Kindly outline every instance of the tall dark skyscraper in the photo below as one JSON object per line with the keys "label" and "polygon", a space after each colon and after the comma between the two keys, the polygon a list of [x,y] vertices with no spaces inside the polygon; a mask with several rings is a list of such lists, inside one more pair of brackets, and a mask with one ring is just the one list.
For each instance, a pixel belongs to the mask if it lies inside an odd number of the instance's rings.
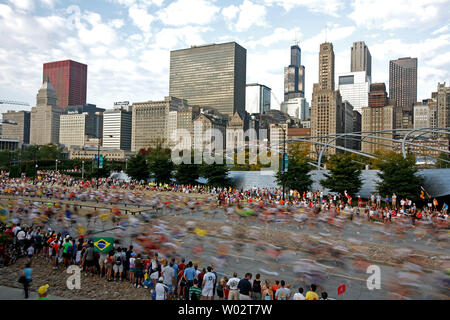
{"label": "tall dark skyscraper", "polygon": [[304,86],[305,88],[305,67],[301,63],[301,48],[297,45],[291,46],[291,50],[290,65],[284,68],[284,101],[295,98],[303,98],[305,93]]}
{"label": "tall dark skyscraper", "polygon": [[63,61],[51,62],[43,64],[43,84],[48,76],[56,92],[58,101],[58,106],[64,109],[68,106],[82,105],[86,104],[87,86],[87,65],[70,60],[65,60]]}
{"label": "tall dark skyscraper", "polygon": [[351,51],[351,72],[366,71],[366,75],[368,79],[371,79],[371,55],[369,50],[367,46],[363,40],[358,42],[354,42]]}
{"label": "tall dark skyscraper", "polygon": [[170,52],[170,73],[169,96],[187,100],[190,105],[211,107],[223,114],[228,115],[232,115],[236,111],[243,113],[245,109],[246,81],[246,49],[235,42],[197,46],[186,49],[176,50]]}
{"label": "tall dark skyscraper", "polygon": [[389,72],[389,97],[393,102],[396,114],[395,119],[396,123],[395,128],[411,128],[413,125],[413,106],[417,101],[417,58],[406,57],[390,61]]}
{"label": "tall dark skyscraper", "polygon": [[389,68],[389,98],[393,100],[396,107],[412,107],[415,102],[417,102],[417,58],[412,58],[408,57],[406,58],[400,58],[396,60],[391,60]]}

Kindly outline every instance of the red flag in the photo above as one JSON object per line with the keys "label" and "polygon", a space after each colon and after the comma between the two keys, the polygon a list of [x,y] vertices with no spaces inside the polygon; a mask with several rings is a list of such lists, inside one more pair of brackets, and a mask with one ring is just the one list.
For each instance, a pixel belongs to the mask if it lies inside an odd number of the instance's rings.
{"label": "red flag", "polygon": [[343,284],[339,286],[338,285],[337,291],[338,295],[339,295],[343,294],[346,290],[346,286],[347,285]]}

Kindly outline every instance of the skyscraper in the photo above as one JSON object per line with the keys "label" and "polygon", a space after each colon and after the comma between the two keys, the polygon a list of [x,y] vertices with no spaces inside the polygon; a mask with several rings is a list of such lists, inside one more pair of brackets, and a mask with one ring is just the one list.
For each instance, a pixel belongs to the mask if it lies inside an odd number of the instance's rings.
{"label": "skyscraper", "polygon": [[369,82],[371,82],[371,55],[369,50],[367,46],[363,40],[358,42],[354,42],[351,51],[351,72],[365,71]]}
{"label": "skyscraper", "polygon": [[182,107],[187,107],[189,103],[185,100],[172,97],[165,97],[165,99],[161,101],[150,101],[133,103],[132,114],[132,127],[131,150],[137,152],[143,148],[155,147],[159,145],[165,147],[169,147],[170,143],[169,128],[169,111],[178,111]]}
{"label": "skyscraper", "polygon": [[253,84],[247,84],[246,89],[246,104],[245,111],[249,113],[249,114],[258,113],[262,114],[266,112],[266,111],[270,109],[271,95],[271,89],[266,86],[255,83]]}
{"label": "skyscraper", "polygon": [[446,82],[442,83],[438,83],[437,90],[437,116],[438,120],[437,120],[439,128],[446,128],[450,127],[450,87],[446,87]]}
{"label": "skyscraper", "polygon": [[417,58],[412,58],[408,57],[406,58],[402,58],[390,61],[389,74],[389,97],[393,100],[395,107],[403,107],[412,108],[413,104],[417,101]]}
{"label": "skyscraper", "polygon": [[59,143],[64,145],[69,148],[74,146],[79,147],[83,147],[88,139],[93,138],[99,138],[98,133],[102,131],[102,128],[98,128],[102,123],[98,118],[103,116],[99,113],[89,113],[87,112],[79,114],[79,113],[72,112],[68,114],[62,114],[60,117]]}
{"label": "skyscraper", "polygon": [[246,49],[235,42],[205,45],[199,46],[191,46],[191,48],[172,51],[170,53],[170,72],[169,95],[175,97],[188,100],[188,104],[203,107],[211,107],[223,114],[232,115],[235,111],[244,112],[245,108],[246,76]]}
{"label": "skyscraper", "polygon": [[367,78],[365,71],[360,71],[356,72],[343,73],[338,75],[338,89],[342,97],[342,101],[346,100],[351,103],[355,110],[361,112],[362,108],[368,106],[368,98],[370,83]]}
{"label": "skyscraper", "polygon": [[[389,101],[387,97],[386,87],[384,83],[376,83],[371,84],[369,96],[369,106],[362,109],[362,132],[368,132],[390,130],[394,129],[395,125],[395,118],[396,116],[393,105],[388,105]],[[373,138],[365,138],[362,143],[361,148],[363,152],[369,153],[373,153],[378,150],[389,149],[392,144],[390,141]],[[383,138],[393,138],[393,132],[387,132],[385,133],[374,133],[371,135]]]}
{"label": "skyscraper", "polygon": [[303,121],[310,119],[309,104],[306,100],[305,98],[294,98],[281,103],[280,108],[281,111],[287,113],[291,118],[296,119]]}
{"label": "skyscraper", "polygon": [[319,62],[319,81],[318,85],[320,90],[334,90],[335,86],[334,78],[335,74],[334,69],[335,71],[335,57],[332,43],[327,43],[327,42],[320,45]]}
{"label": "skyscraper", "polygon": [[87,86],[87,65],[70,60],[65,60],[63,61],[51,62],[43,64],[43,82],[49,77],[58,97],[58,107],[65,109],[67,106],[80,105],[86,104]]}
{"label": "skyscraper", "polygon": [[284,68],[284,101],[288,101],[289,99],[298,98],[304,97],[305,91],[304,87],[305,85],[305,67],[301,63],[301,48],[297,45],[292,45],[291,48],[290,65]]}
{"label": "skyscraper", "polygon": [[2,114],[3,118],[3,121],[13,122],[14,124],[9,123],[5,122],[2,125],[2,138],[18,140],[22,141],[25,144],[29,144],[30,136],[30,111],[16,111],[8,110],[8,112]]}
{"label": "skyscraper", "polygon": [[116,149],[127,150],[131,150],[132,124],[132,112],[128,111],[121,107],[115,107],[117,108],[106,110],[103,114],[103,147]]}
{"label": "skyscraper", "polygon": [[[319,63],[319,83],[314,84],[311,105],[311,136],[327,136],[345,132],[345,121],[343,117],[346,113],[343,109],[341,96],[339,92],[334,90],[334,53],[332,43],[325,43],[320,44]],[[343,146],[345,141],[339,139],[332,144]],[[336,149],[331,147],[329,154],[336,154]]]}
{"label": "skyscraper", "polygon": [[30,144],[40,145],[51,144],[59,144],[59,138],[60,116],[64,112],[61,108],[57,107],[57,97],[56,92],[51,83],[48,77],[38,92],[36,100],[36,106],[32,108],[30,116]]}

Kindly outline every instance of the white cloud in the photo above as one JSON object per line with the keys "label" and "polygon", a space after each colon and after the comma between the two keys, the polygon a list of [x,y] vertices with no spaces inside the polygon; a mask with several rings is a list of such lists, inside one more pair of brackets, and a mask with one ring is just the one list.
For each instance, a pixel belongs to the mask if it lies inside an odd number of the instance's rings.
{"label": "white cloud", "polygon": [[277,5],[283,7],[287,12],[294,8],[299,7],[306,7],[310,11],[316,13],[326,14],[332,16],[339,16],[340,11],[344,8],[344,2],[341,0],[326,0],[328,1],[320,0],[264,0],[265,3],[269,5]]}
{"label": "white cloud", "polygon": [[391,30],[401,28],[417,28],[433,26],[443,21],[448,21],[449,0],[432,0],[420,1],[398,0],[354,0],[352,4],[353,10],[348,16],[359,26],[378,29]]}
{"label": "white cloud", "polygon": [[239,11],[239,9],[237,6],[231,5],[222,9],[222,14],[225,18],[226,19],[230,20],[234,19],[237,15]]}
{"label": "white cloud", "polygon": [[107,0],[107,1],[128,7],[130,7],[134,5],[141,5],[147,7],[153,5],[155,5],[159,7],[163,4],[164,0]]}
{"label": "white cloud", "polygon": [[55,4],[58,0],[40,0],[42,4],[48,7],[49,8],[54,8]]}
{"label": "white cloud", "polygon": [[34,10],[34,0],[8,0],[8,2],[12,3],[17,9],[26,11],[30,11]]}
{"label": "white cloud", "polygon": [[113,28],[106,24],[102,23],[102,19],[100,15],[96,13],[88,12],[82,15],[81,19],[87,21],[93,28],[87,28],[85,24],[80,24],[78,32],[79,38],[82,43],[86,45],[95,45],[100,43],[106,45],[110,45],[114,44],[117,40],[117,36]]}
{"label": "white cloud", "polygon": [[115,28],[118,29],[122,28],[125,24],[123,20],[121,19],[113,19],[112,21],[111,19],[110,25]]}
{"label": "white cloud", "polygon": [[445,53],[437,55],[430,60],[428,62],[429,65],[434,66],[439,66],[450,65],[450,52],[445,52]]}
{"label": "white cloud", "polygon": [[128,13],[134,24],[144,32],[148,32],[150,31],[150,27],[154,19],[152,15],[148,13],[146,8],[140,7],[136,5],[132,5],[129,9]]}
{"label": "white cloud", "polygon": [[263,26],[267,25],[266,18],[266,7],[263,5],[259,5],[252,2],[253,1],[245,0],[239,7],[239,13],[237,21],[234,25],[230,23],[229,25],[230,29],[234,29],[239,32],[245,31],[254,25],[257,26]]}
{"label": "white cloud", "polygon": [[154,74],[163,75],[164,79],[167,79],[167,85],[168,83],[168,76],[170,61],[170,53],[168,50],[154,49],[152,50],[146,50],[142,52],[139,58],[140,60],[140,66],[144,69]]}
{"label": "white cloud", "polygon": [[212,1],[200,0],[177,0],[165,8],[161,9],[158,13],[158,17],[165,25],[178,26],[182,26],[191,24],[198,25],[206,25],[212,22],[215,16],[220,10],[220,8],[212,4]]}
{"label": "white cloud", "polygon": [[441,49],[449,45],[450,45],[450,34],[446,34],[435,38],[430,38],[423,41],[412,43],[407,43],[400,39],[388,39],[383,42],[370,45],[370,50],[373,58],[380,60],[390,60],[405,56],[418,57],[421,61],[433,58],[440,53]]}
{"label": "white cloud", "polygon": [[166,28],[155,34],[154,41],[150,46],[156,49],[161,49],[170,50],[179,49],[183,47],[187,47],[191,45],[198,45],[205,44],[201,34],[211,29],[207,27],[191,26],[186,27],[176,28]]}
{"label": "white cloud", "polygon": [[272,45],[281,41],[288,41],[292,42],[302,36],[302,34],[299,27],[291,29],[281,28],[277,28],[270,34],[266,36],[256,40],[246,41],[248,42],[243,42],[243,46],[248,49],[252,49],[258,47],[267,47]]}
{"label": "white cloud", "polygon": [[449,27],[450,25],[446,25],[436,30],[431,33],[432,35],[436,35],[442,33],[443,33],[449,30]]}
{"label": "white cloud", "polygon": [[311,52],[318,53],[320,49],[320,44],[325,42],[325,40],[329,42],[333,42],[348,38],[351,35],[356,31],[356,27],[352,26],[348,26],[342,27],[336,26],[329,29],[324,29],[318,34],[300,43],[302,49],[306,52]]}

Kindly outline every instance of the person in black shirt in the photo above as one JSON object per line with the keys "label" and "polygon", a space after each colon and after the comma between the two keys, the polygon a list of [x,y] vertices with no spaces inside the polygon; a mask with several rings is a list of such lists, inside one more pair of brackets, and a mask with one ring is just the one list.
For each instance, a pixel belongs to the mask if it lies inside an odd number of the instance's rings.
{"label": "person in black shirt", "polygon": [[248,280],[250,280],[252,276],[251,273],[246,273],[245,278],[240,280],[238,285],[239,293],[239,300],[250,300],[251,298],[252,287],[250,281]]}
{"label": "person in black shirt", "polygon": [[255,280],[253,281],[252,294],[252,300],[261,300],[261,286],[260,273],[256,274]]}

